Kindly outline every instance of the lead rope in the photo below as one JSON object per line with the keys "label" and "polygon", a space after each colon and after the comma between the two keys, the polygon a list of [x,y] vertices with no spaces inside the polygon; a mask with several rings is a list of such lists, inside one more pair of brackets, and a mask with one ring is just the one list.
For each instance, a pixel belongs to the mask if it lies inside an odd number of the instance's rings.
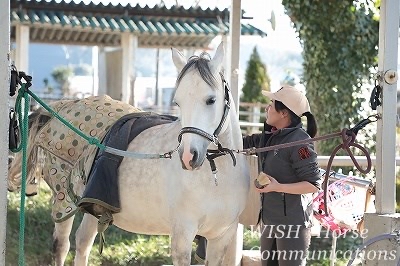
{"label": "lead rope", "polygon": [[[22,126],[21,135],[21,140],[16,147],[9,148],[12,152],[16,153],[22,150],[22,158],[21,189],[19,235],[19,245],[18,266],[24,266],[25,264],[24,252],[25,210],[26,179],[27,173],[27,150],[28,142],[29,120],[28,114],[29,114],[30,96],[52,115],[92,145],[96,145],[98,148],[117,155],[141,159],[151,159],[172,158],[172,154],[178,150],[180,143],[178,145],[175,149],[163,154],[150,154],[134,153],[117,149],[103,145],[97,138],[89,137],[82,132],[67,121],[28,89],[32,84],[32,77],[27,75],[21,71],[13,70],[11,77],[10,96],[15,94],[15,88],[18,84],[21,86],[18,92],[15,107],[15,111],[18,115],[18,121],[20,121]],[[98,228],[100,239],[100,243],[99,247],[102,251],[105,241],[104,236],[104,232],[107,227],[106,224],[110,222],[110,218],[107,214],[99,219]],[[23,97],[24,99],[24,111],[21,113],[21,103]],[[23,78],[26,82],[21,82]]]}
{"label": "lead rope", "polygon": [[[18,114],[19,122],[20,120],[22,125],[21,136],[21,142],[15,147],[10,150],[15,153],[22,150],[22,156],[21,187],[21,191],[19,219],[19,244],[18,265],[21,266],[25,265],[24,251],[25,227],[25,199],[26,187],[27,165],[27,156],[28,134],[28,116],[30,103],[29,102],[29,98],[27,93],[28,89],[32,84],[31,83],[32,78],[30,76],[26,76],[23,72],[20,71],[21,77],[15,76],[16,74],[12,72],[12,82],[11,86],[15,86],[15,87],[19,84],[21,87],[18,92],[18,95],[16,101],[15,110]],[[22,98],[24,98],[24,109],[21,113],[21,106]],[[21,78],[25,79],[26,83],[21,82]],[[10,97],[12,93],[10,88]]]}
{"label": "lead rope", "polygon": [[[359,144],[354,142],[357,134],[359,130],[363,128],[370,123],[375,122],[381,118],[377,115],[371,115],[366,118],[358,122],[353,128],[349,129],[344,128],[342,131],[304,140],[297,141],[276,145],[260,148],[252,148],[240,150],[234,150],[234,152],[243,154],[248,155],[252,155],[263,152],[285,148],[299,145],[308,143],[330,139],[341,136],[343,142],[337,146],[333,151],[330,156],[325,174],[323,185],[324,189],[324,207],[325,215],[328,216],[327,207],[327,189],[330,171],[332,164],[334,158],[339,150],[343,149],[347,152],[355,166],[360,172],[364,174],[368,173],[371,169],[372,163],[369,152],[363,147]],[[367,159],[367,166],[364,170],[357,161],[349,147],[355,147],[362,151],[364,155]]]}
{"label": "lead rope", "polygon": [[232,150],[227,148],[223,148],[221,144],[219,142],[218,144],[218,148],[217,150],[213,150],[211,149],[207,150],[206,158],[208,159],[214,178],[215,185],[218,186],[217,173],[218,172],[214,159],[219,158],[217,157],[223,156],[229,154],[231,157],[233,162],[233,166],[236,166],[236,158]]}
{"label": "lead rope", "polygon": [[[178,150],[180,144],[178,144],[176,148],[163,154],[149,154],[132,152],[121,150],[116,149],[108,146],[103,145],[100,140],[94,137],[90,137],[86,135],[80,130],[67,121],[56,112],[39,98],[31,91],[27,87],[24,90],[25,97],[29,97],[26,95],[28,94],[38,103],[53,116],[57,118],[61,122],[70,129],[84,139],[91,145],[95,145],[101,150],[103,150],[109,153],[125,157],[128,157],[138,159],[161,159],[163,158],[168,159],[172,159],[172,154]],[[19,113],[20,118],[21,114]]]}

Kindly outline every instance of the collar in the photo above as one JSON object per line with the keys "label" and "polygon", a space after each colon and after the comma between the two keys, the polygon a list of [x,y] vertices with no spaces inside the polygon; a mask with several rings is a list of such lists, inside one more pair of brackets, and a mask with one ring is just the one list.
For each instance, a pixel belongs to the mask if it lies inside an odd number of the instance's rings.
{"label": "collar", "polygon": [[274,127],[265,123],[264,126],[264,131],[266,134],[279,135],[286,135],[295,130],[300,128],[301,129],[303,128],[303,124],[302,123],[296,124],[292,124],[285,128],[279,129],[277,129]]}

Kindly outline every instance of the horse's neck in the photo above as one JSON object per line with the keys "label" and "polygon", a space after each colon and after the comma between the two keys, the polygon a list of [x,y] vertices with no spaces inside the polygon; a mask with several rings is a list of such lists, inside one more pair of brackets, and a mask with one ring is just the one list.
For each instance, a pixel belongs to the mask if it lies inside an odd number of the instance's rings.
{"label": "horse's neck", "polygon": [[236,114],[234,105],[233,107],[232,105],[229,114],[229,119],[225,122],[227,122],[227,126],[226,130],[222,133],[219,139],[222,144],[228,148],[233,149],[241,149],[243,148],[243,144],[241,130],[240,128],[238,115]]}

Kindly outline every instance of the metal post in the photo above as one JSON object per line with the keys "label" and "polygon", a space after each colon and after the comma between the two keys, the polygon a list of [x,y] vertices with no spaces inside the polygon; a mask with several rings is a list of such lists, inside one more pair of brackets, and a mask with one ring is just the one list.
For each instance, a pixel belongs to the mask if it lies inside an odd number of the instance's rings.
{"label": "metal post", "polygon": [[[396,159],[395,155],[396,133],[397,75],[398,48],[399,28],[399,0],[382,0],[380,8],[379,43],[379,56],[378,68],[380,77],[379,82],[383,89],[382,104],[377,111],[381,116],[382,120],[378,120],[377,131],[377,138],[376,175],[377,173],[376,188],[375,205],[377,213],[365,213],[364,219],[365,223],[365,228],[368,232],[367,236],[363,241],[365,244],[372,239],[398,230],[398,225],[400,221],[400,215],[395,213],[396,189]],[[397,265],[400,258],[400,248],[396,241],[387,241],[387,240],[368,245],[365,251],[368,259],[364,259],[363,265],[384,265],[391,266]],[[371,257],[370,254],[377,254],[382,251],[391,251],[394,250],[396,258],[382,261],[380,256]]]}
{"label": "metal post", "polygon": [[399,35],[399,0],[382,0],[380,10],[379,47],[379,56],[378,68],[379,72],[383,78],[382,86],[383,90],[383,102],[378,111],[383,119],[378,120],[377,131],[377,160],[376,205],[377,213],[382,214],[391,214],[395,213],[396,189],[395,191],[396,171],[395,151],[396,145],[396,125],[397,83],[398,41]]}
{"label": "metal post", "polygon": [[0,184],[0,248],[1,255],[0,260],[0,265],[5,265],[6,235],[7,199],[7,187],[8,165],[8,149],[4,147],[8,146],[8,126],[9,122],[8,113],[8,102],[10,66],[9,58],[10,48],[10,1],[0,1],[0,35],[3,38],[0,38],[0,89],[0,112],[3,118],[2,119],[3,123],[0,123],[0,147],[3,147],[0,151],[0,169],[1,173]]}

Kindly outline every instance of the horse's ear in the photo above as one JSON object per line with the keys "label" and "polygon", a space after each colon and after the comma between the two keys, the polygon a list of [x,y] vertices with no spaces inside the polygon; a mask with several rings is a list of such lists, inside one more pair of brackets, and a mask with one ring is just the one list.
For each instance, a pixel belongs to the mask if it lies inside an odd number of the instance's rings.
{"label": "horse's ear", "polygon": [[210,63],[210,68],[213,73],[219,73],[223,64],[225,50],[224,52],[224,44],[225,43],[221,42],[218,47],[214,56]]}
{"label": "horse's ear", "polygon": [[172,58],[175,65],[179,73],[180,72],[186,64],[186,59],[182,53],[178,50],[172,47],[171,48],[172,54]]}

